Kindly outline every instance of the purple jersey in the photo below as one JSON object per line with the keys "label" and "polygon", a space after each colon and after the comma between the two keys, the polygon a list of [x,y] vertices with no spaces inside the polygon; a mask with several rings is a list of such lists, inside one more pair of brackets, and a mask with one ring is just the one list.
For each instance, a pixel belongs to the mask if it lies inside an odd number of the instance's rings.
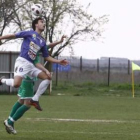
{"label": "purple jersey", "polygon": [[34,61],[36,57],[38,52],[40,51],[42,52],[42,56],[44,57],[48,57],[49,55],[48,56],[48,51],[46,46],[46,42],[38,33],[33,30],[29,31],[22,31],[18,33],[16,33],[16,38],[24,38],[23,42],[21,46],[20,57],[22,57],[33,63],[33,61]]}

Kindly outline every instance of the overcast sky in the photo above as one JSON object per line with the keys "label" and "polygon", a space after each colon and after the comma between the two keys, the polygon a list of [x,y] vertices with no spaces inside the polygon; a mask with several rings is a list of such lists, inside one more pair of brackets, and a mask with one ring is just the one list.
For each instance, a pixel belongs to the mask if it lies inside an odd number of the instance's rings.
{"label": "overcast sky", "polygon": [[87,6],[88,2],[92,2],[90,9],[89,9],[91,13],[95,16],[100,16],[105,14],[110,15],[109,18],[110,21],[106,27],[106,31],[103,35],[104,39],[103,40],[104,43],[98,42],[81,42],[73,46],[74,50],[76,56],[84,56],[82,57],[93,59],[91,58],[110,57],[118,57],[132,59],[130,60],[136,59],[140,59],[140,8],[140,0],[78,0],[83,4]]}
{"label": "overcast sky", "polygon": [[[95,16],[95,17],[105,15],[103,14],[109,15],[109,23],[104,27],[106,27],[106,31],[103,35],[104,39],[100,42],[93,42],[95,41],[89,42],[80,42],[73,46],[75,56],[82,56],[85,58],[94,59],[92,58],[109,57],[114,57],[127,58],[133,60],[139,59],[140,60],[140,12],[140,0],[77,0],[83,5],[87,6],[90,1],[92,3],[89,12]],[[66,55],[67,50],[63,52],[63,55]]]}

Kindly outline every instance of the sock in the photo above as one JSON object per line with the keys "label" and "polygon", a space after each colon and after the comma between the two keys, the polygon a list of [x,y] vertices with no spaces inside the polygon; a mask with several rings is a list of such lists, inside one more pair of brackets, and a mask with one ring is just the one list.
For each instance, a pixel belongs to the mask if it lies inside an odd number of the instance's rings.
{"label": "sock", "polygon": [[31,108],[25,105],[22,105],[15,113],[15,114],[8,119],[8,124],[12,125],[13,126],[15,121],[16,121],[23,116],[24,113],[29,109]]}
{"label": "sock", "polygon": [[12,117],[18,109],[18,108],[22,106],[22,104],[21,104],[17,101],[13,106],[9,117]]}
{"label": "sock", "polygon": [[14,84],[14,79],[2,79],[1,82],[9,86],[12,86],[13,88]]}
{"label": "sock", "polygon": [[50,83],[50,80],[46,79],[47,80],[43,80],[40,84],[36,93],[33,97],[32,99],[35,101],[38,101],[40,96],[44,93]]}

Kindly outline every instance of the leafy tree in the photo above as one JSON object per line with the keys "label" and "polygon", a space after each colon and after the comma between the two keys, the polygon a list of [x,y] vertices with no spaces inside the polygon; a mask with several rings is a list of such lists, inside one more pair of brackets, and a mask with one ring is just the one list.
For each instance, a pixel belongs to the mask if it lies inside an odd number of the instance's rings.
{"label": "leafy tree", "polygon": [[[14,2],[14,0],[7,0],[3,1],[1,0],[0,3],[0,36],[3,34],[4,30],[7,26],[9,26],[10,23],[13,17],[14,16],[13,11],[11,8],[11,7],[15,7]],[[2,44],[1,40],[0,42],[0,46]]]}
{"label": "leafy tree", "polygon": [[[4,23],[2,25],[0,35],[2,35],[5,28],[5,27],[10,25],[11,23],[13,27],[14,25],[15,31],[28,29],[31,28],[31,21],[32,21],[34,17],[32,17],[31,12],[31,8],[30,8],[33,3],[38,3],[42,4],[45,13],[43,16],[45,20],[46,24],[46,29],[43,35],[47,42],[53,42],[59,38],[64,34],[68,36],[65,42],[56,47],[51,49],[50,53],[53,57],[58,56],[67,46],[71,51],[72,49],[72,45],[76,43],[80,40],[93,40],[95,41],[102,36],[102,34],[104,31],[104,26],[108,21],[108,16],[106,15],[101,16],[96,18],[91,15],[87,12],[90,5],[90,4],[85,8],[79,4],[76,0],[41,0],[43,1],[35,0],[26,0],[22,1],[18,0],[5,0],[0,7],[0,10],[3,15],[0,19],[0,23]],[[11,10],[11,4],[13,8]]]}
{"label": "leafy tree", "polygon": [[[26,5],[27,1],[23,2],[25,3],[20,3],[20,1],[18,0],[1,0],[0,3],[0,35],[1,37],[4,33],[4,32],[8,33],[6,32],[11,32],[13,33],[17,31],[18,29],[22,30],[22,27],[20,23],[16,21],[21,21],[19,20],[20,16],[16,14],[18,14],[18,11],[20,11],[22,6]],[[4,40],[6,41],[1,42],[3,41],[0,41],[0,45],[4,44],[10,40]],[[19,24],[18,25],[18,26],[15,25]]]}

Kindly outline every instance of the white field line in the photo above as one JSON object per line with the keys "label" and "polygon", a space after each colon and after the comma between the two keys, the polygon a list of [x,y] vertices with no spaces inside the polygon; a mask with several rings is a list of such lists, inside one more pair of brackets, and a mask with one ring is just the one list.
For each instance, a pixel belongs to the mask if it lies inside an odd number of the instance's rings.
{"label": "white field line", "polygon": [[135,121],[127,120],[129,121],[123,120],[101,120],[93,119],[95,120],[89,119],[70,119],[56,118],[33,118],[35,119],[31,118],[26,118],[26,120],[39,121],[50,121],[65,122],[83,122],[98,123],[140,123],[139,121]]}
{"label": "white field line", "polygon": [[[56,131],[44,130],[40,131],[36,130],[22,130],[22,129],[18,131],[21,133],[54,133],[59,134],[57,133],[66,134],[79,134],[90,135],[88,134],[93,135],[123,135],[136,136],[140,136],[140,133],[136,133],[122,132],[124,133],[120,132],[92,132],[86,131],[88,132],[80,131],[58,131],[60,130]],[[98,123],[138,123],[138,122],[140,123],[139,121],[132,121],[116,120],[99,120],[83,119],[71,119],[55,118],[26,118],[23,120],[30,121],[51,121],[66,122],[83,122]],[[4,132],[6,130],[0,130],[0,132]]]}
{"label": "white field line", "polygon": [[[44,130],[40,131],[36,130],[34,131],[32,130],[28,131],[24,130],[20,130],[17,132],[24,133],[54,133],[59,134],[57,133],[66,134],[79,134],[90,135],[88,134],[93,135],[126,135],[137,136],[135,135],[139,136],[140,134],[140,133],[131,133],[125,132],[127,133],[123,132],[124,133],[120,132],[91,132],[87,131],[89,132],[77,131],[58,131],[60,130],[56,131]],[[4,132],[6,130],[0,130],[0,132]]]}

